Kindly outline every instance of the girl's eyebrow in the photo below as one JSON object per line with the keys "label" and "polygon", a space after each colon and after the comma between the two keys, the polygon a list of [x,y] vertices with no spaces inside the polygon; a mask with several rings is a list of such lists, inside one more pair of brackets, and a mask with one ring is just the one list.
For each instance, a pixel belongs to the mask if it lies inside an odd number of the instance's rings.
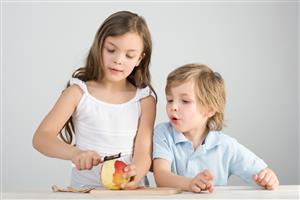
{"label": "girl's eyebrow", "polygon": [[[113,46],[118,49],[118,46],[111,42],[106,42],[109,44]],[[125,51],[133,51],[133,52],[138,50],[135,49],[129,49]]]}

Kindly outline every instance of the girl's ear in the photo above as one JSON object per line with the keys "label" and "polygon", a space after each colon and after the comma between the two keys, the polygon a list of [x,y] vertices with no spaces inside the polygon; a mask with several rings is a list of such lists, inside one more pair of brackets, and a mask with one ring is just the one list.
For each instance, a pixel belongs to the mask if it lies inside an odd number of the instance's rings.
{"label": "girl's ear", "polygon": [[145,56],[145,53],[142,53],[138,60],[136,65],[134,66],[137,67],[138,67],[140,63]]}

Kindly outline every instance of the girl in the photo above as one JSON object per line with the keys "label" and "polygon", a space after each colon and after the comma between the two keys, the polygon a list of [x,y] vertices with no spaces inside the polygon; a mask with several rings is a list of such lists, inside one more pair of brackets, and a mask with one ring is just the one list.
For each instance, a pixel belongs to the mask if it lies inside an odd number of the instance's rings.
{"label": "girl", "polygon": [[220,74],[214,72],[205,65],[194,64],[190,64],[178,68],[169,74],[165,91],[166,91],[167,103],[166,108],[170,123],[162,123],[156,126],[154,133],[154,150],[153,154],[154,164],[154,174],[156,182],[158,186],[175,187],[188,191],[195,192],[200,192],[204,190],[213,191],[213,185],[226,185],[230,175],[238,175],[245,181],[249,183],[253,180],[259,185],[267,189],[274,189],[279,183],[276,174],[268,167],[264,161],[234,139],[226,135],[221,132],[224,120],[224,109],[226,100],[224,82]]}
{"label": "girl", "polygon": [[[71,187],[101,187],[101,181],[99,176],[102,161],[104,156],[122,152],[122,160],[128,163],[124,173],[125,178],[131,177],[131,182],[122,185],[123,189],[136,189],[139,183],[149,170],[151,162],[152,138],[156,106],[156,96],[150,84],[150,76],[149,67],[152,49],[151,37],[145,20],[136,14],[126,11],[120,11],[109,16],[100,27],[96,35],[87,57],[85,66],[76,70],[73,74],[68,86],[63,92],[54,106],[38,127],[33,137],[33,146],[44,155],[71,161],[77,167],[72,169],[71,182]],[[73,141],[73,132],[76,137],[75,145],[70,145]],[[64,135],[61,129],[65,130]],[[58,134],[61,136],[59,140]]]}

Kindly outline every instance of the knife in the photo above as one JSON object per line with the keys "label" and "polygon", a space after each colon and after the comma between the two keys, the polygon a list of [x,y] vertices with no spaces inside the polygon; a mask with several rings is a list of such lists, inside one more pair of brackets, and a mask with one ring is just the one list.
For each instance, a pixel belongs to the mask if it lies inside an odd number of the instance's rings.
{"label": "knife", "polygon": [[120,153],[108,156],[105,156],[102,161],[103,162],[110,160],[116,159],[121,157],[121,151]]}

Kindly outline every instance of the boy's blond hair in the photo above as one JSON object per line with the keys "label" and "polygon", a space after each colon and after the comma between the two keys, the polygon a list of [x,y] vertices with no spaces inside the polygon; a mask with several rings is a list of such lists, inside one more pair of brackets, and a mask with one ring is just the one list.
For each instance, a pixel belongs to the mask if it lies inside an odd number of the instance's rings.
{"label": "boy's blond hair", "polygon": [[226,99],[225,88],[224,81],[219,73],[212,71],[208,66],[200,64],[187,64],[176,69],[169,74],[167,78],[167,82],[165,90],[166,94],[169,92],[170,88],[175,87],[184,83],[191,80],[195,82],[195,94],[198,101],[201,105],[206,106],[210,106],[216,112],[212,117],[208,119],[207,128],[210,130],[221,130],[224,125],[224,111]]}

